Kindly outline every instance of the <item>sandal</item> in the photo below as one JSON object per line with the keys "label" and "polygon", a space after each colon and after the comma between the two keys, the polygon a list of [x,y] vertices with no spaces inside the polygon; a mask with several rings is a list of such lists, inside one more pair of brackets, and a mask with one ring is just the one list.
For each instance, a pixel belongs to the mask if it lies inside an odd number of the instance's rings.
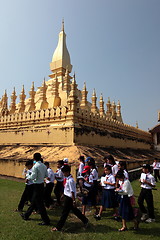
{"label": "sandal", "polygon": [[128,229],[124,227],[120,228],[122,229],[118,229],[119,232],[127,231]]}
{"label": "sandal", "polygon": [[51,227],[51,232],[57,231],[59,230],[55,227],[53,227],[52,229]]}

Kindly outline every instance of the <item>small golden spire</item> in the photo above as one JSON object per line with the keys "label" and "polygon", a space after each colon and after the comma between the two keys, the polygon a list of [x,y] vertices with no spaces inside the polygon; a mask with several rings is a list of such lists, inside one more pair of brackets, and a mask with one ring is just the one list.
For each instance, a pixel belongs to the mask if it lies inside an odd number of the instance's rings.
{"label": "small golden spire", "polygon": [[87,96],[88,92],[86,88],[86,83],[84,82],[83,90],[81,91],[82,97],[80,107],[83,109],[88,109],[87,102]]}
{"label": "small golden spire", "polygon": [[99,104],[100,106],[99,110],[100,116],[104,116],[105,112],[104,111],[104,105],[103,96],[101,92]]}
{"label": "small golden spire", "polygon": [[64,17],[62,20],[62,27],[61,31],[64,31]]}
{"label": "small golden spire", "polygon": [[91,100],[92,98],[91,112],[96,113],[98,112],[96,104],[97,99],[96,94],[95,87],[93,91],[92,97]]}

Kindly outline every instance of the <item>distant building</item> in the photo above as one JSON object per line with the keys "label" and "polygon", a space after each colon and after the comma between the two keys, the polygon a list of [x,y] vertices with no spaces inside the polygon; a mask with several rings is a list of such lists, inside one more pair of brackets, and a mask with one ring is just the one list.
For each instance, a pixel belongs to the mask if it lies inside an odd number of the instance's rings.
{"label": "distant building", "polygon": [[[158,124],[149,131],[152,135],[152,136],[154,147],[155,150],[160,151],[160,123]],[[160,110],[158,113],[158,122],[160,122]]]}
{"label": "distant building", "polygon": [[17,96],[14,88],[11,98],[11,103],[8,108],[8,98],[6,90],[0,101],[0,144],[43,144],[76,145],[91,145],[108,147],[113,146],[113,147],[143,149],[150,149],[151,143],[151,134],[138,128],[123,123],[121,112],[121,105],[119,100],[117,104],[109,98],[106,104],[106,111],[105,108],[102,93],[99,99],[99,108],[97,105],[97,97],[95,88],[93,91],[91,102],[87,99],[88,90],[87,92],[86,82],[82,90],[77,88],[75,73],[71,77],[72,67],[70,57],[66,44],[66,35],[64,29],[64,21],[60,32],[58,44],[53,56],[50,66],[51,73],[48,80],[44,79],[42,84],[36,92],[33,82],[29,94],[30,98],[26,99],[24,85],[19,96],[20,102],[16,103]]}

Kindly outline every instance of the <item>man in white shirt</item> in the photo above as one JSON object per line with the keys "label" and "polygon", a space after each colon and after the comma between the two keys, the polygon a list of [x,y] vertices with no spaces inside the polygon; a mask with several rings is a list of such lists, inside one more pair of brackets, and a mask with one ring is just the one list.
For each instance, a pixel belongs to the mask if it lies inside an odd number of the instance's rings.
{"label": "man in white shirt", "polygon": [[76,184],[71,174],[70,173],[70,167],[69,165],[65,165],[62,169],[62,173],[63,172],[65,177],[64,182],[64,206],[63,208],[61,217],[57,224],[57,226],[52,228],[51,231],[60,231],[64,225],[70,211],[70,210],[83,222],[86,227],[88,223],[88,220],[81,212],[76,206],[76,200],[75,202],[76,196]]}
{"label": "man in white shirt", "polygon": [[[153,201],[152,188],[155,187],[155,180],[153,176],[150,173],[151,168],[149,164],[144,164],[142,168],[142,171],[140,179],[141,185],[141,190],[140,194],[138,198],[138,202],[140,210],[141,210],[142,214],[141,220],[144,221],[145,219],[147,223],[155,222],[154,208]],[[144,205],[144,200],[146,201],[147,205],[148,212],[148,216],[147,215],[147,211]],[[148,219],[146,218],[148,217]]]}
{"label": "man in white shirt", "polygon": [[[20,201],[18,205],[18,209],[16,209],[16,211],[21,212],[22,212],[25,204],[25,202],[29,200],[31,202],[33,194],[34,186],[33,182],[32,180],[28,180],[25,184],[26,185],[23,193],[21,197]],[[25,165],[27,170],[26,169],[25,179],[26,177],[26,176],[31,175],[32,171],[33,164],[33,160],[28,160]]]}
{"label": "man in white shirt", "polygon": [[21,216],[24,220],[28,220],[34,209],[37,207],[43,221],[42,223],[39,223],[39,225],[50,225],[50,220],[47,214],[44,204],[43,193],[44,195],[44,178],[48,177],[47,168],[41,161],[41,154],[39,153],[35,153],[34,155],[34,159],[36,162],[32,169],[32,174],[27,176],[27,180],[33,180],[34,184],[34,188],[31,206],[28,209],[25,214],[21,214]]}

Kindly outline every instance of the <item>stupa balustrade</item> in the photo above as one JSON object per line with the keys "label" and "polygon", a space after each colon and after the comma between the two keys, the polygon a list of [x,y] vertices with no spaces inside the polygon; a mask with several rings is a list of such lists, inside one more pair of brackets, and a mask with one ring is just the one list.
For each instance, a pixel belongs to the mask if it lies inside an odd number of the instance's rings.
{"label": "stupa balustrade", "polygon": [[[106,113],[102,117],[99,112],[94,113],[86,109],[81,109],[79,105],[75,111],[70,111],[70,115],[68,106],[57,106],[59,107],[38,110],[27,112],[15,113],[11,114],[7,114],[3,116],[0,116],[0,130],[7,130],[13,131],[14,128],[16,128],[15,133],[21,129],[25,130],[25,126],[28,132],[28,127],[31,127],[30,131],[36,131],[41,126],[47,129],[50,125],[54,124],[58,124],[60,126],[67,126],[70,121],[74,119],[74,124],[84,125],[89,127],[93,127],[98,129],[102,129],[108,131],[108,134],[117,133],[125,136],[126,137],[131,137],[137,139],[143,139],[148,142],[152,139],[149,133],[114,119],[106,117]],[[37,125],[37,129],[31,128]]]}

